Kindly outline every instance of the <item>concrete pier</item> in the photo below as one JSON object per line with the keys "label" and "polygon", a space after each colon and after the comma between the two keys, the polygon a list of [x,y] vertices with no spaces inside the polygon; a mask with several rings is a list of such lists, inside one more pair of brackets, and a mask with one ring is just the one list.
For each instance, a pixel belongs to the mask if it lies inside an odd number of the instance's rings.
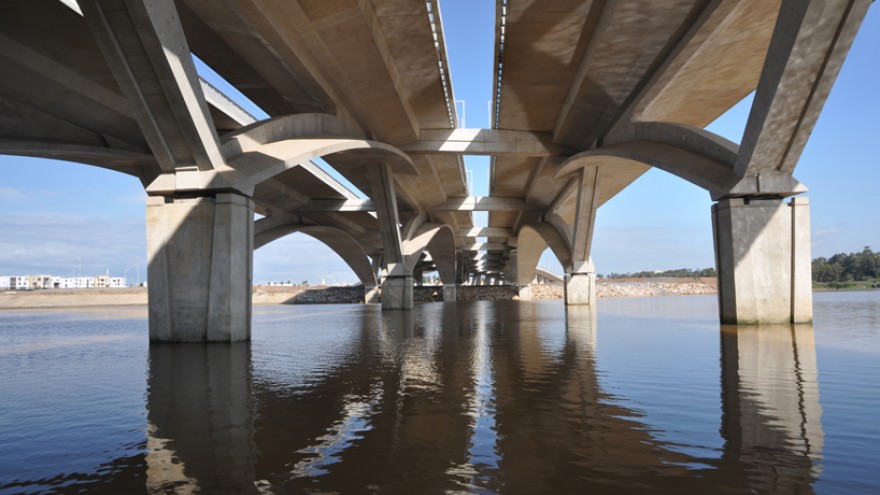
{"label": "concrete pier", "polygon": [[719,201],[712,209],[721,322],[727,324],[790,323],[804,323],[812,321],[809,202],[807,197],[796,197],[786,204],[780,199],[751,199],[735,198]]}
{"label": "concrete pier", "polygon": [[413,305],[413,278],[410,276],[388,276],[382,284],[381,300],[382,310],[403,310],[412,309]]}
{"label": "concrete pier", "polygon": [[589,273],[570,273],[565,275],[564,284],[565,291],[564,292],[566,305],[585,305],[594,306],[596,303],[596,275],[594,271]]}
{"label": "concrete pier", "polygon": [[228,342],[250,340],[253,239],[253,202],[248,198],[234,194],[218,194],[214,197],[186,199],[149,198],[147,205],[147,228],[149,292],[149,318],[150,340],[154,342]]}
{"label": "concrete pier", "polygon": [[[566,305],[592,305],[595,300],[595,271],[590,258],[598,210],[653,166],[706,190],[717,204],[713,211],[722,321],[739,323],[811,321],[809,222],[806,198],[783,204],[782,199],[807,192],[793,172],[870,5],[870,0],[782,0],[778,2],[643,2],[622,7],[613,2],[570,2],[572,7],[544,12],[538,24],[515,7],[509,23],[503,11],[496,40],[491,129],[468,129],[457,113],[437,3],[375,2],[298,2],[222,2],[158,0],[80,0],[74,10],[71,2],[4,2],[0,14],[0,90],[0,153],[80,162],[133,176],[152,198],[148,207],[150,338],[155,341],[232,341],[249,339],[253,249],[295,232],[311,235],[338,253],[364,284],[366,301],[375,300],[378,273],[383,272],[382,309],[407,309],[413,306],[413,275],[436,269],[450,300],[454,282],[478,285],[515,284],[525,301],[543,251],[549,247],[566,273]],[[756,95],[739,145],[705,130],[705,126],[751,93]],[[490,196],[473,196],[463,160],[466,155],[492,156]],[[234,97],[199,77],[192,53],[267,115],[253,116]],[[345,179],[337,179],[313,162],[322,159]],[[488,214],[487,226],[477,226],[473,211]],[[566,70],[555,70],[550,61],[564,59]],[[572,29],[537,29],[569,23]],[[650,17],[653,29],[637,29]],[[279,25],[265,19],[297,19]],[[399,21],[418,17],[431,23]],[[255,204],[262,218],[254,225]]]}
{"label": "concrete pier", "polygon": [[442,292],[443,302],[455,302],[457,299],[457,288],[455,284],[444,284]]}

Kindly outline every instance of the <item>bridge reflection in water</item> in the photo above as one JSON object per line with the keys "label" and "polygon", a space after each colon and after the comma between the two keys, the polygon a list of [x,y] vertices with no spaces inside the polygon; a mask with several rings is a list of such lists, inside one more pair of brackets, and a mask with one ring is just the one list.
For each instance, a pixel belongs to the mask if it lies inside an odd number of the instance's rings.
{"label": "bridge reflection in water", "polygon": [[288,343],[251,353],[252,344],[212,345],[151,345],[148,401],[149,453],[146,458],[148,492],[297,493],[303,491],[352,493],[483,492],[690,492],[739,492],[810,493],[819,472],[823,439],[812,326],[721,327],[721,432],[724,448],[710,453],[673,443],[651,426],[649,416],[622,397],[605,392],[597,361],[597,318],[589,307],[568,307],[565,319],[553,316],[558,308],[540,304],[473,303],[423,306],[412,312],[356,311],[332,317],[330,322],[348,322],[348,326],[322,325],[327,335],[309,337],[312,348],[282,358],[287,344],[296,349],[297,338],[287,337]]}

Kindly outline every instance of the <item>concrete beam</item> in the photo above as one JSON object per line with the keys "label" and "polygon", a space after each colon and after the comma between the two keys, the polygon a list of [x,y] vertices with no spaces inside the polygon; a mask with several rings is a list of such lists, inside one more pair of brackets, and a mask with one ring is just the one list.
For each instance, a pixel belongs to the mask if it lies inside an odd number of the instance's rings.
{"label": "concrete beam", "polygon": [[753,176],[763,169],[791,175],[794,169],[871,2],[870,0],[783,0],[761,75],[735,167],[735,172],[740,176]]}
{"label": "concrete beam", "polygon": [[241,106],[220,90],[201,77],[199,77],[199,84],[206,101],[209,104],[221,112],[228,117],[242,126],[247,126],[257,122],[257,118],[251,114]]}
{"label": "concrete beam", "polygon": [[572,256],[573,272],[578,273],[593,271],[584,269],[589,262],[596,215],[599,205],[599,167],[590,167],[581,169],[578,174],[577,183],[576,211],[572,238],[570,243]]}
{"label": "concrete beam", "polygon": [[458,237],[502,237],[506,238],[512,236],[513,230],[509,228],[489,227],[476,227],[478,228],[459,229],[457,233]]}
{"label": "concrete beam", "polygon": [[150,2],[120,2],[108,0],[81,0],[79,4],[86,20],[94,34],[119,86],[129,103],[153,153],[163,171],[170,172],[179,168],[205,170],[220,170],[226,167],[219,149],[219,141],[199,81],[173,0],[162,0]]}
{"label": "concrete beam", "polygon": [[448,154],[541,156],[573,155],[576,151],[555,144],[550,133],[515,130],[485,129],[430,129],[422,130],[419,141],[401,147],[405,152],[412,154]]}
{"label": "concrete beam", "polygon": [[479,242],[475,243],[471,243],[462,245],[460,249],[464,251],[502,251],[508,248],[508,245],[504,243],[488,243]]}
{"label": "concrete beam", "polygon": [[508,198],[487,196],[485,197],[475,197],[449,198],[446,204],[438,205],[429,209],[432,211],[510,211],[537,210],[527,205],[525,201],[520,198]]}
{"label": "concrete beam", "polygon": [[296,211],[302,213],[329,212],[372,212],[376,211],[376,206],[373,200],[353,199],[338,200],[318,199],[312,199]]}

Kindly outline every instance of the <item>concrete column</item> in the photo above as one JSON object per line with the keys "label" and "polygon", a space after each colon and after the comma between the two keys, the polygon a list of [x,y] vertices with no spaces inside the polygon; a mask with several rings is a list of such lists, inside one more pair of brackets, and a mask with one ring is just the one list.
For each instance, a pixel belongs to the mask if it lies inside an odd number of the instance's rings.
{"label": "concrete column", "polygon": [[712,207],[720,315],[722,324],[739,324],[807,323],[812,321],[812,306],[809,201],[807,197],[798,197],[785,204],[781,199],[752,200],[733,198],[720,201]]}
{"label": "concrete column", "polygon": [[373,287],[365,287],[365,297],[364,299],[366,304],[380,303],[379,286]]}
{"label": "concrete column", "polygon": [[455,302],[457,299],[457,286],[454,284],[444,284],[442,292],[443,300],[445,302]]}
{"label": "concrete column", "polygon": [[596,303],[596,276],[595,272],[589,272],[585,273],[566,273],[564,281],[564,296],[566,305],[583,305],[594,306]]}
{"label": "concrete column", "polygon": [[413,305],[413,280],[412,276],[407,276],[389,275],[382,284],[381,297],[382,310],[412,309]]}
{"label": "concrete column", "polygon": [[530,285],[519,285],[518,288],[518,296],[519,300],[527,301],[532,299],[532,290]]}
{"label": "concrete column", "polygon": [[464,284],[468,279],[467,269],[462,252],[456,251],[455,255],[456,259],[456,275],[455,284]]}
{"label": "concrete column", "polygon": [[253,201],[237,194],[225,193],[210,197],[187,199],[148,198],[147,206],[148,282],[150,340],[156,342],[224,342],[250,340],[253,249]]}
{"label": "concrete column", "polygon": [[378,164],[369,167],[369,178],[372,195],[377,207],[377,215],[379,222],[383,245],[383,255],[387,276],[382,282],[381,301],[383,310],[396,309],[411,309],[413,305],[413,278],[411,272],[407,271],[403,255],[394,181],[392,172],[387,164]]}

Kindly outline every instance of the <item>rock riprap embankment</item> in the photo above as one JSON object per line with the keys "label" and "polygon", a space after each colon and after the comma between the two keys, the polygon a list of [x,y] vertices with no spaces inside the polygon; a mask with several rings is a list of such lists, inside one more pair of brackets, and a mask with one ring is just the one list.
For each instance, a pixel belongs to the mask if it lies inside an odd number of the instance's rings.
{"label": "rock riprap embankment", "polygon": [[[7,291],[0,294],[0,309],[44,308],[129,305],[138,306],[147,304],[147,288],[122,289],[41,290],[31,291]],[[276,304],[331,304],[364,303],[364,287],[286,286],[256,286],[253,290],[253,303],[257,305]],[[597,297],[602,298],[716,294],[714,279],[655,280],[651,279],[600,281],[597,285]],[[457,288],[457,301],[496,300],[516,299],[518,292],[514,286],[463,286]],[[533,300],[562,299],[564,292],[563,284],[535,284],[530,287]],[[414,287],[414,302],[442,301],[442,287],[436,286]]]}

